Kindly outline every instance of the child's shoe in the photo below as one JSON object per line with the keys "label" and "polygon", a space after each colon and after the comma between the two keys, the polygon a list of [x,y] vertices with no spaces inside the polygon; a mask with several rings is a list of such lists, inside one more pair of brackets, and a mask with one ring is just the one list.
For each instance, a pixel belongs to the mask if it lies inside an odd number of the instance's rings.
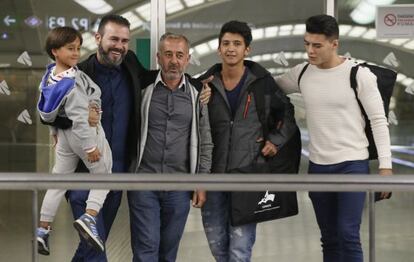
{"label": "child's shoe", "polygon": [[78,231],[82,238],[84,238],[87,242],[87,243],[91,245],[98,250],[103,252],[104,250],[104,246],[103,242],[99,236],[98,231],[96,225],[96,218],[90,215],[85,213],[78,219],[73,224],[76,230]]}
{"label": "child's shoe", "polygon": [[52,230],[39,227],[38,226],[36,233],[37,237],[38,249],[38,253],[44,255],[50,255],[50,253],[48,241],[49,233]]}

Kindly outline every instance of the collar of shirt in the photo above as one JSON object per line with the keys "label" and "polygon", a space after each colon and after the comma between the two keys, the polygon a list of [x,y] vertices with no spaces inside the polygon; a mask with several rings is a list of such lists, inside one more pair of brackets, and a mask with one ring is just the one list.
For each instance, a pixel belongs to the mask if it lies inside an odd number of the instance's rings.
{"label": "collar of shirt", "polygon": [[[181,90],[185,92],[187,91],[186,84],[186,78],[184,74],[181,77],[181,81],[179,85],[177,90]],[[164,86],[167,87],[167,85],[163,80],[161,74],[161,70],[160,70],[155,81],[155,87],[159,86],[159,82],[160,83]]]}
{"label": "collar of shirt", "polygon": [[94,59],[95,68],[99,71],[106,73],[119,73],[121,70],[121,65],[117,66],[107,66],[103,64],[101,64],[98,60],[96,55],[95,54]]}
{"label": "collar of shirt", "polygon": [[64,71],[59,73],[60,74],[55,74],[56,66],[54,66],[51,70],[49,76],[48,82],[51,83],[56,83],[63,79],[64,78],[75,78],[77,70],[77,67],[72,67]]}

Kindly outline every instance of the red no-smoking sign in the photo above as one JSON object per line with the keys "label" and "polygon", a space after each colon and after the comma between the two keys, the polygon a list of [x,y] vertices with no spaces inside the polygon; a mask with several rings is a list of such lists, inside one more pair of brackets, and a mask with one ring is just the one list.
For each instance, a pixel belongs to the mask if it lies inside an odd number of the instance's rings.
{"label": "red no-smoking sign", "polygon": [[385,25],[390,26],[394,26],[396,24],[397,20],[396,16],[393,14],[387,14],[386,16],[385,14],[384,21]]}

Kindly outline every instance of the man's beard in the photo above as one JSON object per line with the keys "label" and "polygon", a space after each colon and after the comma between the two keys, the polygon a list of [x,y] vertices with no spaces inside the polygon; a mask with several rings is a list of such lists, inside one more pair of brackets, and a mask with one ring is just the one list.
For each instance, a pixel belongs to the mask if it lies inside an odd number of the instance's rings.
{"label": "man's beard", "polygon": [[[123,52],[123,50],[115,48],[109,48],[108,51],[105,51],[102,46],[101,43],[98,47],[98,53],[99,53],[101,58],[104,65],[112,67],[115,66],[119,66],[122,62],[126,54],[126,53]],[[116,51],[121,53],[121,55],[118,59],[114,60],[109,56],[109,52],[111,51]]]}

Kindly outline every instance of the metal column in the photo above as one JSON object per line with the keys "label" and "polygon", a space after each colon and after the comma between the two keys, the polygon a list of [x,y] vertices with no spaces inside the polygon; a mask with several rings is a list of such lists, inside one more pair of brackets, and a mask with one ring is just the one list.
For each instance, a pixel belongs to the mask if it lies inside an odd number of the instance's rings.
{"label": "metal column", "polygon": [[150,18],[151,28],[150,37],[151,41],[150,58],[150,63],[151,69],[157,68],[156,54],[158,50],[158,43],[160,36],[165,33],[166,14],[165,9],[165,0],[151,0],[151,11]]}
{"label": "metal column", "polygon": [[338,19],[338,15],[337,0],[325,0],[324,7],[324,13],[328,15],[330,15]]}

